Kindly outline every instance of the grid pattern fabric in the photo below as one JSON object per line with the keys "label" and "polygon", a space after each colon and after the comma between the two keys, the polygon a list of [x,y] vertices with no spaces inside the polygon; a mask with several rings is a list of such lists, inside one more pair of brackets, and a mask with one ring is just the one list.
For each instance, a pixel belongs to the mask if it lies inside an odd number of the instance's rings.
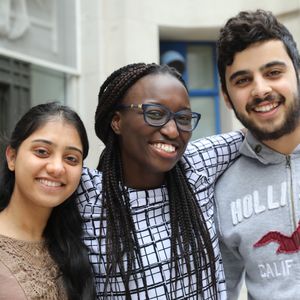
{"label": "grid pattern fabric", "polygon": [[[171,282],[170,259],[170,225],[168,195],[166,186],[155,189],[141,191],[128,188],[131,210],[140,247],[146,278],[148,295],[151,300],[188,299],[200,299],[196,292],[195,272],[202,272],[203,280],[204,299],[226,299],[226,295],[224,274],[213,217],[214,213],[213,195],[215,181],[238,155],[238,149],[244,137],[239,131],[198,140],[189,144],[183,158],[187,177],[195,192],[206,221],[212,241],[215,254],[216,277],[218,281],[218,295],[213,295],[213,291],[210,285],[210,280],[202,270],[193,270],[192,282],[189,282],[187,270],[183,264],[180,265],[179,283]],[[94,269],[98,299],[112,299],[121,300],[125,299],[125,290],[120,273],[110,279],[104,296],[104,284],[106,276],[106,250],[105,239],[101,238],[101,245],[99,245],[99,236],[106,237],[105,210],[103,215],[104,225],[99,233],[102,199],[102,174],[95,170],[84,168],[78,192],[79,196],[78,201],[79,208],[84,219],[85,234],[84,240],[89,249],[89,257]],[[131,299],[146,299],[144,286],[141,275],[141,267],[137,261],[133,277],[130,283]]]}

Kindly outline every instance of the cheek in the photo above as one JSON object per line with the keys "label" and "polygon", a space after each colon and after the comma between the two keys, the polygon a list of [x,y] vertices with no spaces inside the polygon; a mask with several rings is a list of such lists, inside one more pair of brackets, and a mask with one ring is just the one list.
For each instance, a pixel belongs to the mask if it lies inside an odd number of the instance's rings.
{"label": "cheek", "polygon": [[278,89],[278,93],[286,97],[293,97],[298,94],[298,89],[296,84],[294,85],[293,85],[286,83],[287,84],[282,84]]}
{"label": "cheek", "polygon": [[140,116],[140,118],[136,118],[136,119],[126,123],[123,123],[121,134],[121,137],[125,144],[126,144],[127,141],[133,142],[132,141],[138,140],[136,141],[142,140],[150,135],[157,130],[155,127],[152,127],[145,123],[144,119]]}
{"label": "cheek", "polygon": [[233,107],[237,110],[239,110],[244,109],[247,104],[247,103],[251,101],[251,90],[249,89],[241,89],[239,90],[229,91],[228,93],[229,97],[228,101],[231,103],[229,104],[234,106]]}
{"label": "cheek", "polygon": [[[184,152],[187,146],[187,145],[191,138],[192,134],[192,132],[182,132],[181,134],[181,138],[184,144],[184,149],[183,153]],[[198,123],[198,126],[200,126],[202,125]]]}
{"label": "cheek", "polygon": [[43,165],[41,162],[30,156],[26,158],[25,156],[21,157],[17,157],[19,158],[15,161],[15,165],[14,170],[16,178],[19,176],[25,177],[26,178],[24,179],[29,178],[29,174],[32,176],[36,176],[40,171],[43,167]]}
{"label": "cheek", "polygon": [[146,124],[142,118],[136,118],[133,120],[129,120],[129,122],[122,122],[122,126],[120,128],[120,133],[119,138],[125,141],[134,139],[138,136],[142,136],[146,134],[148,125]]}

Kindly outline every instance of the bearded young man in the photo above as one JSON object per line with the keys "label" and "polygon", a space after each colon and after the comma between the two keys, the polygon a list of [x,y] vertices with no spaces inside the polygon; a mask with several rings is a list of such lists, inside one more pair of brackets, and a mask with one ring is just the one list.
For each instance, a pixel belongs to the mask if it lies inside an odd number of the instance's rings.
{"label": "bearded young man", "polygon": [[300,217],[300,136],[299,69],[299,54],[294,39],[288,30],[269,12],[258,10],[254,12],[241,12],[235,17],[231,18],[221,30],[218,45],[218,65],[223,93],[227,105],[234,110],[236,116],[248,130],[248,132],[240,150],[241,155],[235,162],[222,176],[217,184],[216,191],[217,221],[229,299],[237,299],[244,273],[249,300],[283,300],[300,299],[300,254],[300,228],[298,224]]}

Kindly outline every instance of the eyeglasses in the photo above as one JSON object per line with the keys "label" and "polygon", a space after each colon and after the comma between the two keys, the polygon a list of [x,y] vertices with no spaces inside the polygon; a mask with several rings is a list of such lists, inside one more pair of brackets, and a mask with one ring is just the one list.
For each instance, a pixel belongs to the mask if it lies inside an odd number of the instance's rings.
{"label": "eyeglasses", "polygon": [[164,106],[159,104],[132,104],[128,105],[120,104],[116,106],[116,110],[129,109],[142,109],[144,117],[144,120],[148,125],[156,127],[161,127],[168,123],[170,119],[174,119],[177,126],[180,130],[189,132],[193,131],[196,127],[201,117],[201,114],[193,112],[188,109],[184,109],[174,113]]}

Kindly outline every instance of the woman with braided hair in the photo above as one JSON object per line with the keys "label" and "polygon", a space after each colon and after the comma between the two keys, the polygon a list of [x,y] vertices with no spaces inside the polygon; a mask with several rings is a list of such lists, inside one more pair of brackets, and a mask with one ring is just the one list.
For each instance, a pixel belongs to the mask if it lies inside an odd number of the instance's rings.
{"label": "woman with braided hair", "polygon": [[98,299],[226,299],[225,282],[213,218],[213,188],[217,178],[238,154],[238,148],[244,136],[238,131],[189,143],[192,131],[197,125],[201,115],[191,111],[187,88],[179,73],[174,68],[152,64],[137,63],[125,66],[114,72],[107,78],[100,89],[95,119],[95,130],[97,135],[105,145],[96,170],[85,168],[78,191],[79,195],[79,207],[85,220],[85,242],[90,250],[90,259],[94,268]]}

